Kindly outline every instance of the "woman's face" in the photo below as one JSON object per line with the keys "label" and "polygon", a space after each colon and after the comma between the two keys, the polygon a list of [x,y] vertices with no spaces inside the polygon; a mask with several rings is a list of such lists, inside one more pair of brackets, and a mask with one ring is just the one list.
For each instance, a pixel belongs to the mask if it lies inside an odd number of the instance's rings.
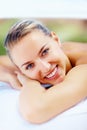
{"label": "woman's face", "polygon": [[57,37],[54,33],[51,33],[51,37],[45,35],[42,31],[38,30],[35,30],[35,31],[29,34],[24,37],[15,45],[11,51],[11,55],[14,62],[19,68],[23,74],[24,74],[30,78],[38,81],[42,83],[56,84],[62,81],[63,80],[66,73],[69,62],[67,57],[63,52],[61,48],[60,44]]}

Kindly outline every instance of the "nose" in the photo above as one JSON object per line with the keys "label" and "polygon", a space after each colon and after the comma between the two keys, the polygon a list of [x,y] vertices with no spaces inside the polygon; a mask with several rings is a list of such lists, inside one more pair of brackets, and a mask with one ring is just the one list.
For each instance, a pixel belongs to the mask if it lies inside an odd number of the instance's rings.
{"label": "nose", "polygon": [[38,62],[39,66],[38,64],[39,68],[39,72],[43,73],[44,74],[48,73],[50,71],[51,65],[49,62],[43,60],[39,60]]}

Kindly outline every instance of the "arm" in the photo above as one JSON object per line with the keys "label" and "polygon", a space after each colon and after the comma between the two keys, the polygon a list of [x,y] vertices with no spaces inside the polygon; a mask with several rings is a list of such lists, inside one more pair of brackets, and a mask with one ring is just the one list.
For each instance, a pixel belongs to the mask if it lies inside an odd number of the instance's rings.
{"label": "arm", "polygon": [[17,71],[18,70],[10,60],[8,56],[4,55],[5,56],[0,56],[0,81],[8,82],[12,87],[17,89],[21,89],[21,85],[18,79],[17,78],[17,74],[16,76],[15,71]]}
{"label": "arm", "polygon": [[29,78],[22,76],[24,75],[18,74],[18,76],[19,80],[20,80],[24,87],[22,88],[21,93],[19,99],[20,111],[26,120],[27,120],[33,123],[42,123],[50,119],[71,107],[75,105],[82,100],[87,97],[87,65],[80,65],[78,66],[73,68],[67,75],[64,81],[57,85],[46,90],[42,87],[40,85],[37,81],[33,81],[28,79]]}

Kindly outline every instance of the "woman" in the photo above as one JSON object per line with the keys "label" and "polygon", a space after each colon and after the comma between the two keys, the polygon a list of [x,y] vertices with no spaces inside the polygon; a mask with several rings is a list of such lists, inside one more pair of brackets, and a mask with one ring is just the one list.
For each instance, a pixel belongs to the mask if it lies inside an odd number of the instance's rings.
{"label": "woman", "polygon": [[[34,20],[28,20],[30,19],[26,20],[20,21],[12,27],[9,31],[5,41],[5,46],[8,54],[10,58],[14,64],[18,69],[13,75],[17,76],[16,80],[17,79],[19,86],[21,82],[22,87],[19,99],[19,103],[20,111],[26,120],[33,123],[42,123],[49,120],[50,119],[71,107],[75,105],[82,100],[87,97],[87,79],[86,81],[87,73],[87,58],[86,60],[87,52],[87,46],[85,43],[84,45],[79,43],[72,44],[68,43],[62,44],[60,43],[59,39],[55,33],[51,31],[39,22]],[[47,89],[44,87],[40,87],[45,85],[47,85]],[[10,82],[10,78],[4,80],[6,80]],[[3,61],[3,57],[1,63],[5,64]],[[9,70],[11,70],[10,67]],[[82,64],[84,65],[79,65]]]}

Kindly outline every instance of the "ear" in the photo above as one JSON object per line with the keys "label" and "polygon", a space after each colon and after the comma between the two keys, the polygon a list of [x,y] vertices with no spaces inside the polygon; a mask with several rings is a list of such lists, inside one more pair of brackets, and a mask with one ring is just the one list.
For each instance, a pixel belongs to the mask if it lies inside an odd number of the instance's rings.
{"label": "ear", "polygon": [[59,46],[61,46],[60,40],[58,36],[57,36],[55,32],[52,31],[51,33],[51,37],[57,42],[58,42]]}

